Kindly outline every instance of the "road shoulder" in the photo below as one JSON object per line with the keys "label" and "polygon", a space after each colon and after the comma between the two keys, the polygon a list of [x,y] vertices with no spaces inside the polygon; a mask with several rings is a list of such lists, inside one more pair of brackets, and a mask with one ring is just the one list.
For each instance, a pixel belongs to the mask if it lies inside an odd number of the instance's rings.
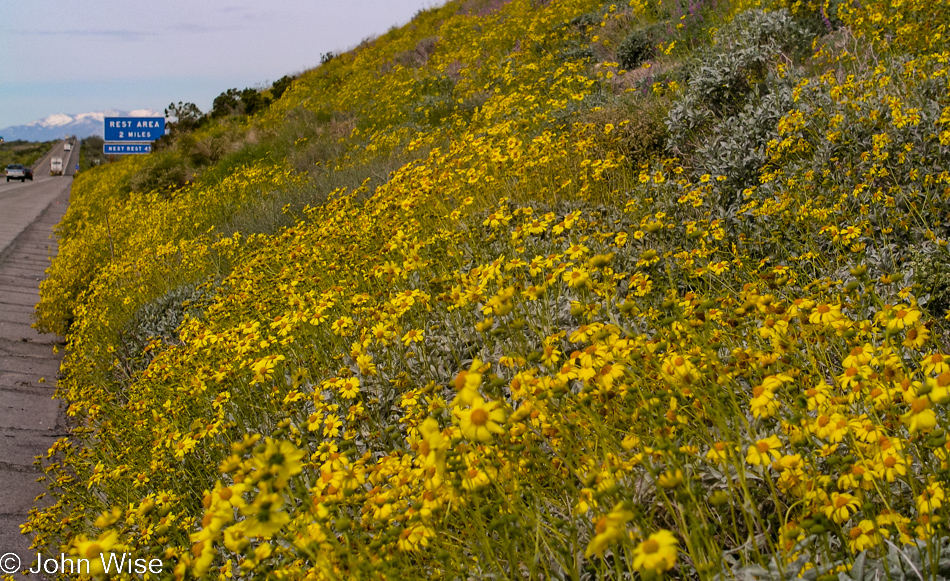
{"label": "road shoulder", "polygon": [[45,492],[45,485],[35,481],[41,474],[33,462],[34,456],[44,454],[55,441],[66,434],[65,414],[59,402],[52,399],[63,351],[62,338],[50,335],[42,335],[32,328],[33,307],[39,299],[38,289],[50,257],[56,254],[57,244],[52,236],[53,228],[61,219],[68,205],[68,188],[51,199],[13,238],[12,242],[0,254],[0,324],[0,459],[0,479],[7,484],[0,493],[0,553],[15,552],[24,564],[30,562],[29,539],[20,533],[20,526],[25,522],[37,496]]}

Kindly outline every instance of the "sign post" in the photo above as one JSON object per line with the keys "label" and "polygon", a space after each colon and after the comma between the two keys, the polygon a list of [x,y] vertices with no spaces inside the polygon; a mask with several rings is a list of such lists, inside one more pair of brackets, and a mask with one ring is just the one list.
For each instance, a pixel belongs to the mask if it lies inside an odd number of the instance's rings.
{"label": "sign post", "polygon": [[165,117],[105,117],[104,122],[104,154],[109,155],[140,154],[146,154],[151,152],[151,143],[165,134]]}

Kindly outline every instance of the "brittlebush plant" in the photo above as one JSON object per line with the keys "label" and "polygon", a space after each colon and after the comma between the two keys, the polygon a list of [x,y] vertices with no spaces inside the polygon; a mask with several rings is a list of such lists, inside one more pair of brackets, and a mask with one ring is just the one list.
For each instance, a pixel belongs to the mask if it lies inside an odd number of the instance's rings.
{"label": "brittlebush plant", "polygon": [[[786,5],[492,1],[466,1],[422,12],[411,22],[305,73],[271,108],[234,131],[264,136],[173,191],[134,192],[131,185],[146,162],[130,159],[79,176],[39,307],[39,326],[66,333],[69,345],[57,394],[68,404],[72,434],[53,445],[43,464],[51,501],[33,511],[25,528],[43,551],[89,558],[116,549],[164,559],[162,578],[454,579],[725,578],[940,578],[948,535],[950,362],[946,322],[909,264],[946,264],[950,102],[942,3]],[[698,92],[716,71],[676,38],[708,43],[701,55],[723,55],[721,28],[763,20],[803,32],[798,56],[771,45],[733,78],[743,102],[712,104]],[[634,162],[624,156],[638,109],[706,107],[711,119],[683,142],[720,141],[678,158],[659,145]],[[615,41],[647,26],[671,35],[638,70],[624,72],[616,61],[592,62],[590,54],[616,54]],[[239,218],[268,204],[284,205],[272,231],[233,232]],[[755,157],[740,156],[743,136],[757,139]]]}

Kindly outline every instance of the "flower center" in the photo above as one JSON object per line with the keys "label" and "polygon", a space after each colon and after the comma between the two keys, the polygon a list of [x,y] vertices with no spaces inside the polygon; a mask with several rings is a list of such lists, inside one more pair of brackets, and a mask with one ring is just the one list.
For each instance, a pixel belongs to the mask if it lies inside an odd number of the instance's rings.
{"label": "flower center", "polygon": [[95,557],[102,553],[102,547],[97,543],[92,543],[86,548],[85,553],[86,557],[91,558]]}
{"label": "flower center", "polygon": [[659,551],[659,543],[653,539],[649,539],[643,543],[642,548],[644,553],[649,554],[653,554]]}
{"label": "flower center", "polygon": [[473,410],[470,416],[471,423],[477,426],[482,426],[486,424],[489,418],[488,412],[481,408],[476,408],[478,409]]}

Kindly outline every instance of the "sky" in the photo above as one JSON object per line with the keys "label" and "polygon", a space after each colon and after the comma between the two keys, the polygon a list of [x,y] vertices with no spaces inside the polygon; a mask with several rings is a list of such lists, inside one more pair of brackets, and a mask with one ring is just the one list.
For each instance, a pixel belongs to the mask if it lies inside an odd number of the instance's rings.
{"label": "sky", "polygon": [[165,0],[158,2],[120,0],[0,0],[3,28],[0,34],[0,57],[3,73],[0,77],[0,127],[20,125],[58,113],[73,115],[92,111],[152,109],[160,112],[172,102],[193,102],[203,111],[210,109],[214,98],[226,89],[265,86],[287,74],[293,74],[317,66],[323,53],[344,51],[373,36],[408,22],[419,10],[443,4],[443,0]]}

